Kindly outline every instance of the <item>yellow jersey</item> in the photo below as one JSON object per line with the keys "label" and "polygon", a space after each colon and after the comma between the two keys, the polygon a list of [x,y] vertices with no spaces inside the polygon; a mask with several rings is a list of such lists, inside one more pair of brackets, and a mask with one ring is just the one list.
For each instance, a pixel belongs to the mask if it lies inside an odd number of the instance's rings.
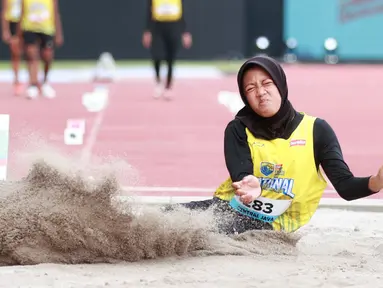
{"label": "yellow jersey", "polygon": [[289,139],[275,139],[271,141],[255,138],[246,127],[247,141],[249,146],[254,167],[254,175],[259,179],[262,191],[261,196],[248,205],[243,204],[235,194],[230,177],[215,190],[215,196],[223,200],[230,201],[230,206],[240,213],[255,219],[270,223],[276,231],[293,232],[309,222],[317,208],[323,193],[327,186],[327,182],[321,173],[316,167],[313,144],[313,130],[315,118],[304,114],[303,119]]}
{"label": "yellow jersey", "polygon": [[5,13],[5,20],[9,22],[19,22],[21,14],[21,0],[6,0],[6,10],[4,11]]}
{"label": "yellow jersey", "polygon": [[152,0],[152,16],[153,20],[161,22],[173,22],[177,21],[181,19],[183,13],[182,0]]}
{"label": "yellow jersey", "polygon": [[23,13],[21,21],[21,26],[23,31],[27,31],[32,32],[41,33],[49,35],[55,35],[55,21],[54,0],[23,0]]}

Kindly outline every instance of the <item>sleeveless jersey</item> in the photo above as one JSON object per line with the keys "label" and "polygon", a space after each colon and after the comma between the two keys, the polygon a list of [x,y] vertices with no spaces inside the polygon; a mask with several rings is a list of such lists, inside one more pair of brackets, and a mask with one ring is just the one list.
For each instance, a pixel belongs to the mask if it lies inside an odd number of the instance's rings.
{"label": "sleeveless jersey", "polygon": [[23,16],[21,20],[21,26],[23,31],[27,31],[32,32],[41,33],[49,35],[54,35],[55,33],[54,1],[52,0],[23,0],[24,5],[23,6],[24,11]]}
{"label": "sleeveless jersey", "polygon": [[313,130],[315,118],[304,114],[303,119],[289,139],[277,139],[269,141],[255,138],[246,127],[247,141],[249,146],[254,167],[254,175],[259,179],[262,191],[262,195],[248,205],[244,205],[234,193],[230,177],[218,187],[215,193],[216,197],[230,202],[231,207],[240,213],[255,219],[271,223],[274,230],[292,232],[307,224],[315,212],[323,193],[327,186],[327,182],[322,175],[316,168],[313,143]]}
{"label": "sleeveless jersey", "polygon": [[165,22],[172,22],[180,20],[182,16],[183,10],[182,4],[182,0],[152,0],[152,17],[154,21]]}
{"label": "sleeveless jersey", "polygon": [[19,22],[21,14],[21,0],[5,0],[7,1],[6,6],[7,7],[5,13],[5,20],[9,22]]}

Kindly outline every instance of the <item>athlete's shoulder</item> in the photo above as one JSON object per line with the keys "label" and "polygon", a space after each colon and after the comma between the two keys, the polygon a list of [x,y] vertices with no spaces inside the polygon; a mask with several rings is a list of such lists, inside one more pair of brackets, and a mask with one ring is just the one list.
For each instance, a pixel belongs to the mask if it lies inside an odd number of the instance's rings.
{"label": "athlete's shoulder", "polygon": [[326,132],[330,132],[333,133],[333,130],[330,124],[324,119],[317,117],[315,117],[314,124],[314,129]]}
{"label": "athlete's shoulder", "polygon": [[239,119],[235,118],[228,122],[228,123],[225,130],[228,131],[245,131],[246,126],[239,120]]}
{"label": "athlete's shoulder", "polygon": [[297,112],[302,115],[302,119],[305,119],[305,121],[309,121],[314,122],[319,118],[313,115],[308,114],[303,112]]}
{"label": "athlete's shoulder", "polygon": [[326,139],[331,135],[336,134],[331,126],[325,119],[311,115],[303,113],[300,113],[303,115],[303,119],[305,119],[306,123],[313,123],[309,125],[313,125],[313,129],[314,139],[319,139],[323,137],[323,135]]}
{"label": "athlete's shoulder", "polygon": [[325,129],[331,129],[331,127],[328,123],[327,121],[322,118],[307,114],[303,113],[302,113],[307,122],[308,121],[309,121],[313,123],[315,129],[316,128]]}
{"label": "athlete's shoulder", "polygon": [[321,118],[316,118],[314,124],[313,130],[314,146],[314,150],[316,150],[318,154],[319,153],[325,149],[337,146],[338,140],[335,131],[327,121]]}
{"label": "athlete's shoulder", "polygon": [[246,127],[239,119],[235,118],[234,119],[230,121],[227,125],[225,129],[225,135],[226,137],[230,136],[234,136],[240,138],[247,138],[246,129]]}

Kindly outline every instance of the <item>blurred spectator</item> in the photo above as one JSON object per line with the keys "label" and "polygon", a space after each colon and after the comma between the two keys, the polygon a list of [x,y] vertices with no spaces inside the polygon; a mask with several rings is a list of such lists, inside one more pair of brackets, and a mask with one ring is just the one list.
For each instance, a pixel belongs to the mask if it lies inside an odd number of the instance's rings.
{"label": "blurred spectator", "polygon": [[[173,69],[176,56],[179,49],[179,41],[182,36],[183,46],[188,49],[192,44],[192,35],[187,31],[183,11],[183,4],[182,0],[148,0],[146,26],[142,39],[144,47],[150,48],[151,55],[155,72],[157,86],[154,97],[157,98],[163,96],[169,99],[173,81]],[[168,69],[167,78],[164,86],[161,84],[160,74],[161,60],[165,60],[167,64]],[[164,53],[163,58],[161,52],[163,51]]]}
{"label": "blurred spectator", "polygon": [[22,87],[19,81],[19,73],[20,55],[21,53],[19,37],[17,35],[17,25],[20,20],[21,10],[21,0],[2,0],[2,7],[1,11],[2,19],[2,38],[3,42],[7,44],[10,48],[12,69],[14,74],[14,91],[15,95],[19,95],[22,91]]}
{"label": "blurred spectator", "polygon": [[[22,0],[22,8],[20,26],[19,32],[22,36],[25,50],[29,75],[29,86],[27,89],[27,97],[33,99],[39,96],[40,90],[43,95],[48,98],[53,98],[56,94],[55,90],[48,84],[48,75],[53,59],[55,45],[60,47],[63,43],[63,38],[60,13],[59,14],[58,0]],[[39,59],[40,54],[44,65],[44,78],[41,86],[38,81]]]}

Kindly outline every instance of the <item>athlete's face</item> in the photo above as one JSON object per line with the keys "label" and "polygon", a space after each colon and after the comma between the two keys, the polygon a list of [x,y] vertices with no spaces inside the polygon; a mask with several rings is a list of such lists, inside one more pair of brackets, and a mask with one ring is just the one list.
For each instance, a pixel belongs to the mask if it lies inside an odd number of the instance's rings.
{"label": "athlete's face", "polygon": [[248,102],[250,106],[259,116],[264,117],[271,117],[277,113],[280,108],[282,99],[278,90],[271,77],[266,71],[259,67],[252,67],[245,72],[243,80],[243,86],[246,97]]}

